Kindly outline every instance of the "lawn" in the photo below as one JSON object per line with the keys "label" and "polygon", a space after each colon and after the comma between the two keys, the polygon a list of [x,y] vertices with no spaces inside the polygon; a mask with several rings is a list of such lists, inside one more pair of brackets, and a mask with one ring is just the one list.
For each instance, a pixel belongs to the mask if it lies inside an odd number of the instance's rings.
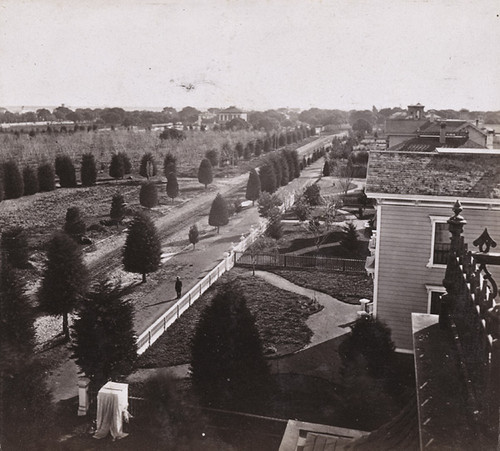
{"label": "lawn", "polygon": [[231,280],[237,279],[240,286],[246,298],[248,307],[254,316],[265,349],[275,348],[278,353],[285,353],[297,350],[309,343],[312,332],[305,323],[309,314],[309,299],[305,297],[279,289],[254,276],[242,269],[234,268],[231,272],[226,274],[211,288],[166,331],[159,340],[140,357],[138,366],[151,368],[158,367],[163,367],[189,363],[190,359],[190,344],[201,313],[215,295],[217,288]]}
{"label": "lawn", "polygon": [[323,292],[341,301],[352,304],[358,304],[361,298],[373,299],[373,280],[367,274],[361,273],[337,272],[326,272],[315,269],[294,270],[278,269],[271,269],[272,272],[298,285]]}

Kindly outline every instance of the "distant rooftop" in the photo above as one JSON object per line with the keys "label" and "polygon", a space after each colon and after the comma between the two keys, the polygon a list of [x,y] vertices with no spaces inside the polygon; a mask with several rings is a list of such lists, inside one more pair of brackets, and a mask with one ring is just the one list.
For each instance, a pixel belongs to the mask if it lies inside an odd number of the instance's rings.
{"label": "distant rooftop", "polygon": [[427,153],[407,152],[375,151],[370,153],[366,189],[367,193],[373,194],[409,195],[414,196],[422,195],[431,196],[457,197],[476,199],[500,199],[500,155],[486,152],[467,150],[460,154],[458,150],[452,153],[432,152]]}
{"label": "distant rooftop", "polygon": [[243,111],[239,109],[234,106],[230,106],[230,107],[219,112],[222,113],[232,113],[236,114],[243,113]]}

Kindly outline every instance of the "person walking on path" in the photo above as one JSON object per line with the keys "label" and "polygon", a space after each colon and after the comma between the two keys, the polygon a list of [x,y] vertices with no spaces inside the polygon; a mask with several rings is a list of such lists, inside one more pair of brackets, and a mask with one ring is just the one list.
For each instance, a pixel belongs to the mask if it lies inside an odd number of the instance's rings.
{"label": "person walking on path", "polygon": [[177,294],[177,298],[178,300],[181,296],[182,290],[182,282],[178,276],[177,276],[175,284],[175,289]]}

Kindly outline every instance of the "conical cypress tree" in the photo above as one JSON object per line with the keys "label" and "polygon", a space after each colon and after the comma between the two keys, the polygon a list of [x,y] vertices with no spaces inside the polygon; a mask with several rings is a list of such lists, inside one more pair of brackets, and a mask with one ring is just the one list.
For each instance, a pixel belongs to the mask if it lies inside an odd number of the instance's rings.
{"label": "conical cypress tree", "polygon": [[95,185],[97,178],[97,168],[95,158],[92,153],[87,153],[82,155],[81,172],[81,180],[82,186],[86,187]]}
{"label": "conical cypress tree", "polygon": [[213,179],[212,166],[209,160],[205,158],[201,161],[198,172],[198,179],[201,184],[205,185],[205,190],[207,187],[207,185],[212,183]]}
{"label": "conical cypress tree", "polygon": [[126,208],[123,195],[119,193],[115,193],[113,196],[112,201],[110,212],[110,219],[119,223],[123,220],[126,214]]}
{"label": "conical cypress tree", "polygon": [[49,163],[42,163],[38,168],[38,172],[39,190],[42,192],[46,192],[51,191],[55,189],[55,174],[54,167]]}
{"label": "conical cypress tree", "polygon": [[144,154],[141,160],[139,172],[140,175],[149,179],[157,174],[157,168],[156,163],[154,157],[152,153],[148,152],[148,153]]}
{"label": "conical cypress tree", "polygon": [[38,293],[39,302],[42,310],[50,314],[63,316],[63,333],[69,340],[68,314],[72,312],[76,305],[83,297],[87,291],[88,283],[88,272],[83,260],[80,249],[73,239],[63,232],[56,232],[51,239],[48,246],[46,267],[44,272],[41,286]]}
{"label": "conical cypress tree", "polygon": [[168,197],[172,199],[176,198],[179,194],[179,187],[176,174],[172,172],[172,173],[169,174],[169,178],[167,180],[166,190]]}
{"label": "conical cypress tree", "polygon": [[325,161],[322,173],[324,177],[330,176],[330,165],[328,161],[329,160],[325,160]]}
{"label": "conical cypress tree", "polygon": [[15,199],[23,196],[24,192],[24,182],[21,173],[17,164],[14,160],[10,160],[5,162],[3,166],[3,181],[4,195],[5,199]]}
{"label": "conical cypress tree", "polygon": [[28,267],[28,257],[29,259],[27,232],[20,227],[14,226],[3,231],[1,238],[1,245],[4,257],[14,268],[22,269]]}
{"label": "conical cypress tree", "polygon": [[220,226],[228,225],[229,219],[227,204],[224,198],[218,193],[212,204],[211,209],[209,215],[209,225],[217,228],[217,233],[219,233]]}
{"label": "conical cypress tree", "polygon": [[24,194],[24,196],[34,194],[39,191],[39,185],[37,172],[29,166],[28,166],[23,169]]}
{"label": "conical cypress tree", "polygon": [[278,154],[274,153],[269,156],[269,162],[270,162],[274,172],[276,181],[276,188],[280,187],[282,182],[282,164]]}
{"label": "conical cypress tree", "polygon": [[[301,172],[300,168],[300,164],[299,157],[297,150],[292,150],[291,152],[292,156],[293,166],[295,171],[294,174],[294,178],[296,178],[300,177],[300,172]],[[291,167],[290,170],[291,172]]]}
{"label": "conical cypress tree", "polygon": [[209,306],[204,310],[198,323],[192,345],[191,375],[194,388],[205,406],[220,408],[253,411],[263,406],[271,390],[269,369],[263,355],[262,345],[254,319],[247,307],[245,298],[235,284],[229,284],[218,292]]}
{"label": "conical cypress tree", "polygon": [[119,157],[122,161],[124,170],[124,174],[130,174],[132,169],[132,165],[129,157],[126,152],[119,152],[118,155]]}
{"label": "conical cypress tree", "polygon": [[168,152],[165,156],[164,161],[164,174],[167,179],[168,179],[170,174],[176,174],[177,172],[176,161],[176,157],[169,153]]}
{"label": "conical cypress tree", "polygon": [[145,181],[141,186],[139,196],[140,204],[147,208],[152,208],[158,205],[158,193],[156,185],[153,181]]}
{"label": "conical cypress tree", "polygon": [[276,176],[271,163],[267,163],[260,167],[259,174],[261,185],[261,190],[266,192],[271,193],[275,192],[277,187],[276,182]]}
{"label": "conical cypress tree", "polygon": [[81,210],[77,207],[68,207],[66,214],[66,219],[64,227],[64,231],[79,244],[81,236],[85,234],[86,230],[86,225],[82,217]]}
{"label": "conical cypress tree", "polygon": [[259,199],[261,191],[261,185],[259,176],[254,168],[249,172],[249,178],[247,183],[246,192],[246,199],[252,201],[254,206],[255,200]]}
{"label": "conical cypress tree", "polygon": [[59,177],[60,186],[68,188],[77,186],[75,168],[71,159],[68,155],[60,155],[56,157],[55,167],[57,176]]}
{"label": "conical cypress tree", "polygon": [[288,162],[285,156],[281,153],[279,156],[279,158],[281,169],[281,186],[285,186],[288,184],[290,180],[289,175],[289,169]]}
{"label": "conical cypress tree", "polygon": [[128,372],[132,369],[137,356],[136,338],[133,328],[133,308],[130,302],[122,299],[123,291],[119,286],[115,286],[109,281],[105,280],[96,285],[81,304],[77,312],[77,317],[73,326],[73,356],[82,372],[96,384],[104,383],[110,379],[114,379]]}
{"label": "conical cypress tree", "polygon": [[159,268],[161,261],[161,243],[155,225],[149,217],[142,213],[135,216],[129,229],[125,244],[123,258],[124,267],[126,271],[136,273],[142,274],[143,278],[143,282],[146,282],[146,274],[154,272]]}
{"label": "conical cypress tree", "polygon": [[125,173],[124,161],[121,155],[119,154],[113,154],[112,157],[109,169],[109,175],[116,179],[122,179]]}

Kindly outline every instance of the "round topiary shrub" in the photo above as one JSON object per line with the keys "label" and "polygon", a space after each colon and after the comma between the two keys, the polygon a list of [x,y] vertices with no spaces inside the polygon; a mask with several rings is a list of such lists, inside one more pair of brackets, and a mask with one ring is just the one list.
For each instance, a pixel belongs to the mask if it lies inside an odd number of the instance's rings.
{"label": "round topiary shrub", "polygon": [[42,192],[55,190],[55,174],[54,167],[49,163],[42,163],[38,168],[38,174],[39,190]]}
{"label": "round topiary shrub", "polygon": [[75,168],[71,159],[68,155],[61,155],[56,157],[55,165],[56,173],[59,178],[60,187],[69,188],[77,186],[76,177],[76,173]]}
{"label": "round topiary shrub", "polygon": [[24,195],[31,195],[37,193],[39,190],[39,184],[37,172],[31,167],[28,166],[23,169],[24,192]]}
{"label": "round topiary shrub", "polygon": [[147,208],[152,208],[158,205],[158,195],[157,188],[155,183],[150,181],[146,181],[148,182],[143,183],[141,187],[139,199],[141,205]]}

